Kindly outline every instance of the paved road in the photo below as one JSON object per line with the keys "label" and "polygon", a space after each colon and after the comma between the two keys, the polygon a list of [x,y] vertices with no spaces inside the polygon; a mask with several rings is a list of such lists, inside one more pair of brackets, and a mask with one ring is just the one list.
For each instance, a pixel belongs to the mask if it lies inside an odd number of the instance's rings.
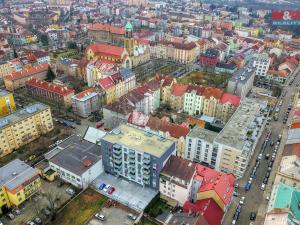
{"label": "paved road", "polygon": [[[278,115],[278,121],[272,120],[263,133],[259,141],[248,168],[243,178],[239,181],[240,187],[238,190],[239,196],[245,196],[246,198],[245,204],[242,207],[241,213],[237,221],[236,225],[248,225],[251,221],[249,220],[251,212],[257,212],[257,217],[254,225],[263,224],[266,209],[268,202],[265,198],[270,195],[272,189],[272,185],[274,181],[275,175],[281,160],[281,156],[284,144],[286,140],[287,132],[287,125],[283,123],[283,118],[285,117],[287,109],[293,97],[296,90],[296,85],[300,79],[300,67],[298,67],[294,74],[297,76],[291,86],[288,85],[284,87],[283,94],[286,90],[286,94],[282,98],[283,102]],[[265,154],[268,153],[272,155],[274,147],[269,146],[271,141],[276,143],[278,135],[282,133],[282,140],[280,144],[279,148],[265,191],[261,191],[260,188],[264,177],[267,171],[268,165],[269,160],[262,159],[259,166],[255,177],[252,184],[250,191],[246,192],[244,190],[244,185],[248,180],[250,176],[252,170],[255,164],[261,148],[266,138],[267,134],[271,129],[272,133],[270,139],[265,150]],[[239,198],[234,198],[233,203],[229,209],[225,218],[223,224],[227,225],[231,224],[234,213],[239,202]],[[288,125],[290,122],[290,118],[287,123]]]}

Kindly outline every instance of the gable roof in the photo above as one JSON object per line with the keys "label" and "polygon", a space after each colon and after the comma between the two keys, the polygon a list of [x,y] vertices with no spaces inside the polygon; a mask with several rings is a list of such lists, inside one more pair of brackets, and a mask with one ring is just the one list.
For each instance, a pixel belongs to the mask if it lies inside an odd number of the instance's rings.
{"label": "gable roof", "polygon": [[101,87],[102,89],[107,90],[115,85],[114,82],[110,76],[103,78],[98,80],[97,82]]}
{"label": "gable roof", "polygon": [[186,91],[188,87],[188,85],[184,85],[175,83],[172,88],[172,95],[176,96],[180,96],[184,95],[184,94]]}
{"label": "gable roof", "polygon": [[214,98],[219,100],[222,96],[223,94],[223,90],[222,90],[218,88],[210,87],[206,87],[203,93],[203,96],[207,99],[211,98],[209,97],[214,97]]}
{"label": "gable roof", "polygon": [[121,27],[113,26],[109,24],[97,23],[92,24],[88,25],[88,29],[90,30],[97,31],[105,31],[110,32],[116,34],[122,35],[125,34],[125,29]]}
{"label": "gable roof", "polygon": [[38,73],[40,73],[44,71],[47,71],[49,67],[49,64],[40,64],[40,65],[33,67],[32,67],[25,69],[21,70],[23,71],[14,72],[5,76],[4,79],[12,81],[20,79],[26,77],[32,76]]}
{"label": "gable roof", "polygon": [[241,98],[238,96],[232,94],[226,93],[224,93],[221,98],[220,101],[221,104],[224,104],[228,103],[235,106],[236,107],[237,107],[241,104],[240,103]]}
{"label": "gable roof", "polygon": [[162,171],[161,170],[161,174],[169,176],[178,178],[187,182],[191,181],[196,170],[196,164],[191,161],[187,160],[177,156],[172,155],[168,160],[165,165]]}
{"label": "gable roof", "polygon": [[122,53],[124,52],[124,48],[119,47],[111,45],[105,44],[92,44],[87,48],[94,52],[94,54],[99,55],[103,55],[110,56],[118,58],[121,58]]}

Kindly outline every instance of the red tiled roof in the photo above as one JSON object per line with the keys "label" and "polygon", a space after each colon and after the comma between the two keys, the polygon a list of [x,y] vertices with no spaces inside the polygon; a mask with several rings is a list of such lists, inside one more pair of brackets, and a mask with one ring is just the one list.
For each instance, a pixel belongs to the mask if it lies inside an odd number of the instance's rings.
{"label": "red tiled roof", "polygon": [[295,143],[297,144],[289,144],[284,146],[284,149],[282,154],[283,156],[298,155],[296,156],[300,157],[300,143]]}
{"label": "red tiled roof", "polygon": [[285,70],[278,70],[280,71],[274,70],[269,70],[268,69],[267,74],[279,76],[283,77],[287,77],[289,73]]}
{"label": "red tiled roof", "polygon": [[214,97],[214,98],[219,100],[222,96],[223,92],[223,90],[216,88],[210,87],[206,87],[203,93],[203,96],[207,99],[211,98],[209,97]]}
{"label": "red tiled roof", "polygon": [[99,55],[110,56],[118,58],[121,58],[121,56],[124,50],[123,48],[111,45],[103,44],[92,44],[87,48],[90,49],[95,53],[93,54]]}
{"label": "red tiled roof", "polygon": [[113,26],[109,24],[95,23],[96,24],[92,24],[88,26],[89,31],[90,30],[99,31],[105,31],[110,32],[116,34],[122,35],[125,34],[125,29],[121,27],[119,27]]}
{"label": "red tiled roof", "polygon": [[188,85],[177,84],[177,83],[173,85],[172,90],[172,95],[176,96],[180,96],[184,95],[184,94],[186,91],[188,87]]}
{"label": "red tiled roof", "polygon": [[146,126],[153,130],[155,130],[169,133],[171,137],[177,138],[177,139],[181,137],[186,137],[186,136],[189,132],[190,131],[189,128],[181,126],[180,125],[169,122],[168,121],[159,119],[160,118],[150,116]]}
{"label": "red tiled roof", "polygon": [[189,85],[186,91],[187,93],[191,93],[192,91],[196,91],[196,94],[200,96],[204,92],[205,88],[197,85]]}
{"label": "red tiled roof", "polygon": [[186,212],[195,212],[195,213],[199,212],[203,215],[205,219],[208,223],[210,225],[220,225],[224,214],[223,210],[217,205],[213,199],[209,198],[209,199],[202,200],[195,202],[197,203],[192,203],[188,201],[184,203],[183,207],[183,211]]}
{"label": "red tiled roof", "polygon": [[236,107],[237,107],[241,104],[240,103],[241,98],[238,96],[227,93],[224,93],[221,98],[220,101],[221,104],[225,104],[228,103],[234,105]]}
{"label": "red tiled roof", "polygon": [[75,95],[76,98],[79,99],[80,99],[88,95],[90,95],[90,94],[95,92],[94,88],[90,88],[88,89],[87,89]]}
{"label": "red tiled roof", "polygon": [[219,172],[213,169],[198,164],[197,167],[197,175],[203,177],[203,181],[200,188],[199,188],[198,192],[204,192],[212,190],[214,190],[221,200],[223,201],[224,205],[226,205],[230,202],[234,190],[234,186],[235,178],[233,174],[228,174],[221,172]]}
{"label": "red tiled roof", "polygon": [[26,81],[26,85],[41,89],[46,90],[46,91],[56,93],[63,96],[66,96],[70,94],[75,92],[74,89],[70,88],[60,85],[54,84],[50,82],[43,81],[40,79],[33,77]]}
{"label": "red tiled roof", "polygon": [[115,85],[114,82],[110,76],[103,78],[98,80],[97,82],[101,87],[102,89],[106,90],[114,86]]}
{"label": "red tiled roof", "polygon": [[24,69],[21,71],[11,73],[4,77],[4,79],[10,80],[13,81],[22,78],[32,76],[37,73],[39,73],[48,70],[49,66],[49,64],[42,64],[37,66],[25,69]]}

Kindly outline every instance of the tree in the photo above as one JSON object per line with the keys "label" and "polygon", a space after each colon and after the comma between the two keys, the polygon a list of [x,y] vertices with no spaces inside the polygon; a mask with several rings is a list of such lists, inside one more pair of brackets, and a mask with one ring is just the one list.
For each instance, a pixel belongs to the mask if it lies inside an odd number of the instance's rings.
{"label": "tree", "polygon": [[43,34],[40,36],[40,39],[43,45],[46,46],[48,45],[48,39],[47,35]]}
{"label": "tree", "polygon": [[18,58],[18,55],[15,49],[13,49],[13,52],[14,58]]}
{"label": "tree", "polygon": [[47,80],[50,81],[54,80],[55,76],[55,75],[51,69],[50,67],[47,72]]}
{"label": "tree", "polygon": [[71,49],[77,49],[77,44],[74,42],[68,42],[68,48]]}

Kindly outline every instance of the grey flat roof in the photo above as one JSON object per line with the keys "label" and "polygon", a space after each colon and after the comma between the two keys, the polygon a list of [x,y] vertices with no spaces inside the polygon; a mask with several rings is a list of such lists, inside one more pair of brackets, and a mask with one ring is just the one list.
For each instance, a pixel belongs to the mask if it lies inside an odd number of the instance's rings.
{"label": "grey flat roof", "polygon": [[266,102],[256,99],[249,98],[245,98],[227,123],[223,129],[218,135],[215,140],[216,142],[242,151],[244,146],[248,143],[247,138],[247,134],[248,130],[253,130],[252,127],[255,127],[253,123],[260,113],[261,109],[263,109],[267,106]]}
{"label": "grey flat roof", "polygon": [[0,97],[6,96],[7,95],[11,93],[5,90],[1,89],[0,90]]}
{"label": "grey flat roof", "polygon": [[4,166],[0,168],[0,186],[4,186],[8,188],[9,189],[13,189],[17,187],[21,184],[25,182],[27,180],[38,174],[37,170],[31,167],[24,162],[18,159],[15,159],[9,163]]}
{"label": "grey flat roof", "polygon": [[212,131],[205,129],[202,128],[198,126],[195,126],[190,132],[188,135],[190,137],[202,139],[206,140],[208,142],[213,143],[214,140],[218,134],[217,132]]}
{"label": "grey flat roof", "polygon": [[170,140],[165,138],[161,138],[157,135],[147,133],[144,129],[140,128],[136,128],[130,125],[122,124],[116,129],[106,135],[103,139],[108,142],[125,146],[132,149],[142,152],[144,152],[157,157],[161,157],[168,149],[174,142]]}
{"label": "grey flat roof", "polygon": [[51,108],[49,106],[41,103],[37,103],[29,105],[23,109],[21,109],[10,114],[4,117],[0,118],[0,129],[18,122],[23,120],[27,118],[32,116],[37,113]]}
{"label": "grey flat roof", "polygon": [[96,145],[90,142],[85,140],[81,137],[76,135],[72,135],[56,147],[56,149],[61,149],[57,153],[50,158],[49,161],[60,167],[61,167],[75,174],[80,176],[91,167],[86,167],[83,163],[84,160],[89,160],[93,163],[91,166],[98,162],[101,158],[101,149],[99,145]]}

